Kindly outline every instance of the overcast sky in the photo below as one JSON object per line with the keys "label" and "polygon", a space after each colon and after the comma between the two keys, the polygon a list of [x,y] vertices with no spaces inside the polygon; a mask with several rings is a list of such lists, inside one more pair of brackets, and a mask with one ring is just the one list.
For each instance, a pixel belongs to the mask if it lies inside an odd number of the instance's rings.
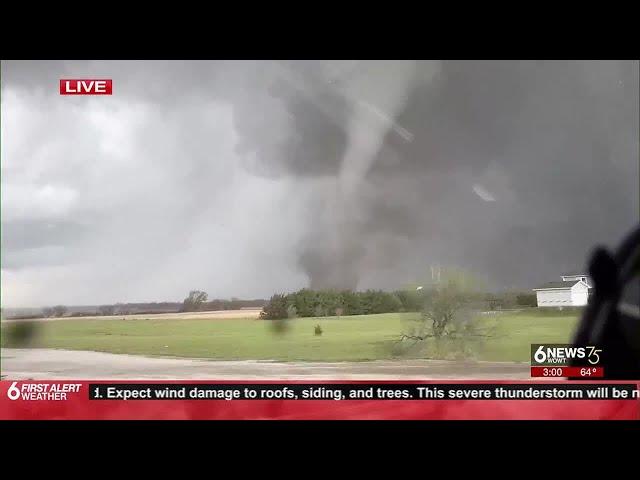
{"label": "overcast sky", "polygon": [[[262,297],[307,286],[398,288],[422,279],[433,263],[461,266],[482,275],[496,288],[531,288],[541,281],[558,280],[562,271],[583,268],[589,249],[597,243],[612,245],[638,221],[638,62],[150,62],[2,61],[2,202],[2,304],[10,307],[180,300],[192,289],[204,289],[211,298]],[[59,78],[112,78],[114,95],[90,97],[59,96]]]}

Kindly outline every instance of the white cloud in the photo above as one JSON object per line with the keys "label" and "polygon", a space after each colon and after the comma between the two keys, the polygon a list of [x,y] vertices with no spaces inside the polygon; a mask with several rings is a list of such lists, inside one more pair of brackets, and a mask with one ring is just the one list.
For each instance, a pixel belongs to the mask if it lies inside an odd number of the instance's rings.
{"label": "white cloud", "polygon": [[24,185],[10,183],[2,188],[2,217],[3,221],[31,219],[51,219],[63,217],[69,214],[77,203],[78,192],[70,187],[62,185]]}

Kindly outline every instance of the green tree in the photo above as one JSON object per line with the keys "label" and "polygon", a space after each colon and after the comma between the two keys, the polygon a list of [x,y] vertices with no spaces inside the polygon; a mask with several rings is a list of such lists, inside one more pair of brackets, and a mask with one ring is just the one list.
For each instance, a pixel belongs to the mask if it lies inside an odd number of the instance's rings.
{"label": "green tree", "polygon": [[288,313],[287,296],[283,294],[274,294],[270,299],[268,303],[264,306],[260,314],[260,318],[264,320],[271,320],[288,319]]}
{"label": "green tree", "polygon": [[398,297],[395,294],[387,292],[380,292],[380,307],[381,313],[386,313],[397,312],[402,309],[402,304]]}
{"label": "green tree", "polygon": [[367,290],[361,294],[361,305],[363,314],[376,314],[394,312],[399,310],[401,306],[399,300],[389,293],[379,290]]}
{"label": "green tree", "polygon": [[322,316],[331,316],[335,315],[336,309],[341,307],[342,303],[341,293],[335,290],[321,290],[317,292],[316,298],[316,302],[314,312],[321,311],[325,314]]}
{"label": "green tree", "polygon": [[423,298],[419,291],[412,287],[403,290],[399,290],[394,292],[396,296],[399,300],[401,304],[402,311],[409,312],[417,312],[421,310],[423,306]]}
{"label": "green tree", "polygon": [[341,297],[342,297],[343,311],[343,315],[362,315],[362,309],[360,301],[360,296],[358,293],[351,291],[343,291]]}
{"label": "green tree", "polygon": [[373,313],[374,303],[373,292],[370,290],[366,290],[368,291],[358,293],[361,310],[362,314],[365,315]]}
{"label": "green tree", "polygon": [[533,307],[537,306],[537,302],[536,295],[534,294],[518,294],[516,297],[516,302],[518,306],[522,306]]}
{"label": "green tree", "polygon": [[293,294],[294,299],[293,304],[296,308],[297,313],[299,317],[310,317],[314,316],[314,312],[316,304],[316,293],[309,289],[302,289]]}

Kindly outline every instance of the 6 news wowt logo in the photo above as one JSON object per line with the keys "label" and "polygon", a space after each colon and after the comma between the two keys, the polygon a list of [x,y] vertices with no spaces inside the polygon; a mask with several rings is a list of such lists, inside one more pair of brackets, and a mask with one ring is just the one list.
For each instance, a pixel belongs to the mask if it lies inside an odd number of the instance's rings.
{"label": "6 news wowt logo", "polygon": [[604,376],[603,357],[603,350],[597,346],[591,345],[577,347],[569,344],[531,344],[531,377],[573,377],[596,378]]}
{"label": "6 news wowt logo", "polygon": [[113,87],[113,83],[111,79],[60,79],[60,95],[112,95]]}

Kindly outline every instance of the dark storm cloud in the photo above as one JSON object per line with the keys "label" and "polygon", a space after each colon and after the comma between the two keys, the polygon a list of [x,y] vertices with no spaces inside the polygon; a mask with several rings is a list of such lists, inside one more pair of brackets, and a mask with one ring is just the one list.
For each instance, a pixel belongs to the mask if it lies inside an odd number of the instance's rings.
{"label": "dark storm cloud", "polygon": [[81,225],[73,222],[63,221],[46,223],[38,221],[29,220],[23,221],[17,220],[11,221],[3,222],[2,241],[3,252],[9,253],[16,250],[26,249],[45,246],[58,246],[71,243],[82,238],[85,228]]}
{"label": "dark storm cloud", "polygon": [[[487,277],[496,286],[527,288],[540,281],[555,279],[562,270],[580,268],[593,244],[615,242],[638,218],[638,62],[370,62],[366,61],[308,62],[2,62],[3,299],[20,303],[99,303],[109,301],[178,299],[190,288],[204,288],[213,296],[260,296],[309,284],[315,287],[395,287],[421,278],[433,263],[461,265]],[[57,96],[58,80],[65,77],[114,78],[114,96],[108,100]]]}
{"label": "dark storm cloud", "polygon": [[[409,97],[394,120],[413,135],[409,143],[390,129],[365,175],[365,186],[372,195],[365,203],[366,218],[352,219],[358,223],[340,255],[326,248],[327,236],[316,230],[306,238],[302,264],[310,277],[327,286],[341,286],[328,272],[341,272],[350,258],[355,264],[377,235],[388,235],[398,248],[388,247],[383,254],[369,249],[370,262],[405,263],[419,259],[417,268],[424,268],[424,262],[453,263],[474,268],[502,286],[525,285],[558,275],[558,270],[582,268],[589,250],[595,243],[613,243],[638,220],[638,62],[472,62],[442,62],[437,76],[421,82],[425,69],[432,70],[433,64],[418,62]],[[344,144],[344,129],[330,137],[299,134],[291,141],[299,151],[313,152],[314,168],[307,167],[305,155],[291,155],[288,144],[276,152],[264,153],[265,158],[279,158],[290,173],[300,176],[338,172],[341,156],[332,147]],[[324,103],[324,95],[331,95],[332,83],[325,80],[324,90],[316,87],[319,95],[283,97],[300,124],[325,125],[325,133],[336,123],[313,105]],[[473,195],[473,190],[489,192],[490,204]],[[366,266],[362,266],[356,277],[373,279]],[[363,90],[377,81],[374,76],[362,80]]]}

